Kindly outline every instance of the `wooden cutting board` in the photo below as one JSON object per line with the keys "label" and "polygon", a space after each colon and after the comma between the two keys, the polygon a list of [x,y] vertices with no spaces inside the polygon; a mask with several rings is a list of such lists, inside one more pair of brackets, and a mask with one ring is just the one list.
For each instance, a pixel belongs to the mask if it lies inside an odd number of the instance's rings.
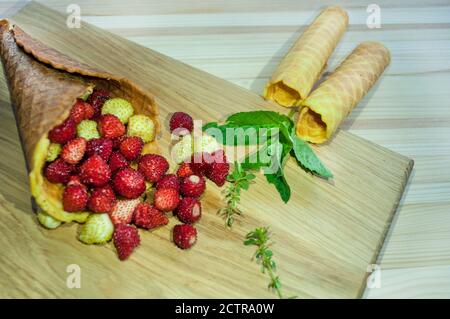
{"label": "wooden cutting board", "polygon": [[[208,182],[207,192],[202,201],[204,214],[198,225],[199,237],[197,245],[189,251],[178,250],[171,241],[171,228],[177,221],[172,217],[169,227],[150,232],[141,231],[142,244],[127,262],[119,262],[112,245],[102,246],[86,246],[76,240],[77,225],[65,225],[51,232],[39,227],[31,208],[25,166],[5,82],[2,76],[1,87],[0,130],[0,233],[2,247],[0,251],[0,297],[266,297],[276,297],[267,288],[268,280],[251,257],[255,250],[242,244],[245,234],[257,226],[270,226],[273,233],[273,249],[284,291],[287,296],[310,297],[359,297],[365,286],[368,266],[375,263],[413,165],[412,160],[341,130],[329,144],[315,148],[320,157],[333,172],[335,178],[328,182],[306,173],[292,160],[287,163],[286,176],[293,193],[289,204],[284,204],[272,187],[260,175],[252,187],[242,195],[242,208],[245,214],[235,222],[232,230],[228,230],[216,212],[223,203],[220,189]],[[160,107],[163,130],[160,143],[167,156],[170,137],[167,128],[168,116],[172,111],[183,110],[204,121],[218,120],[233,112],[262,109],[285,110],[265,101],[256,94],[170,58],[84,23],[81,29],[66,28],[65,17],[41,5],[30,3],[12,17],[13,21],[37,39],[83,62],[129,78],[153,92]],[[81,288],[67,288],[68,265],[77,264],[81,270]]]}

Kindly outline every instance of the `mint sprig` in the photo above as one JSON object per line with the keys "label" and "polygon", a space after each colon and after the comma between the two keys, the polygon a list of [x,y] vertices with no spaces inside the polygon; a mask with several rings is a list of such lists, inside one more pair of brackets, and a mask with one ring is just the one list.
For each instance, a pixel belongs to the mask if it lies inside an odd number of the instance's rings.
{"label": "mint sprig", "polygon": [[[251,111],[249,112],[241,112],[233,114],[226,119],[224,124],[220,124],[213,122],[207,124],[202,128],[209,133],[209,129],[218,129],[222,136],[222,140],[215,135],[213,130],[211,134],[221,143],[225,145],[251,145],[258,144],[262,147],[262,152],[269,152],[275,148],[277,153],[272,154],[272,167],[269,167],[270,163],[261,160],[261,154],[255,153],[250,154],[243,160],[241,168],[244,170],[253,170],[262,169],[267,181],[275,186],[281,197],[285,203],[289,201],[291,192],[283,170],[288,158],[293,156],[301,168],[318,176],[325,178],[330,178],[333,176],[329,169],[322,163],[308,143],[296,136],[294,123],[291,118],[285,115],[271,111]],[[261,129],[266,129],[264,137],[265,145],[260,145],[261,137],[257,132]],[[278,137],[277,145],[272,145],[271,137]],[[241,136],[244,130],[248,130],[249,134]],[[274,163],[278,165],[277,170],[273,169]]]}

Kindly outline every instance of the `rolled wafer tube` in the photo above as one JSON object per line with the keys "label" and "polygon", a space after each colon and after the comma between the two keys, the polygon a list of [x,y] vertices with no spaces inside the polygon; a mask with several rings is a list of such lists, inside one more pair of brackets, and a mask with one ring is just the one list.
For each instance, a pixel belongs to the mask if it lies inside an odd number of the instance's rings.
{"label": "rolled wafer tube", "polygon": [[342,36],[348,24],[348,15],[343,9],[337,6],[325,8],[294,44],[276,69],[265,89],[264,93],[264,97],[286,107],[299,105],[300,102],[307,97],[326,66],[327,61],[335,48],[339,40]]}
{"label": "rolled wafer tube", "polygon": [[327,79],[318,86],[301,104],[302,108],[296,126],[296,132],[299,137],[313,143],[322,143],[329,139],[343,121],[374,84],[383,72],[390,62],[390,55],[389,50],[380,43],[372,42],[364,42],[357,46],[352,52]]}
{"label": "rolled wafer tube", "polygon": [[106,89],[114,96],[126,99],[133,105],[135,113],[143,114],[149,116],[155,124],[155,131],[159,130],[158,111],[152,95],[127,79],[90,67],[46,46],[33,38],[16,26],[11,28],[7,20],[0,20],[0,52],[6,78],[9,88],[10,96],[29,173],[31,193],[42,210],[56,219],[61,221],[68,222],[72,221],[83,222],[88,216],[87,212],[71,213],[64,211],[62,203],[63,186],[59,184],[51,184],[42,174],[50,141],[47,137],[47,133],[55,126],[62,123],[68,116],[71,108],[77,99],[91,93],[94,87]]}

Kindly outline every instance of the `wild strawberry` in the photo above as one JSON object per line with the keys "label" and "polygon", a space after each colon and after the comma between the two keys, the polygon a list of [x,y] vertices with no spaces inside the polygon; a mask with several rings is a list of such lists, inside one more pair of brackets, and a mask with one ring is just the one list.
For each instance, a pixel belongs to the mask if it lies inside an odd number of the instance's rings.
{"label": "wild strawberry", "polygon": [[128,136],[137,136],[141,137],[144,143],[148,143],[154,140],[155,136],[155,124],[150,117],[144,115],[138,114],[139,115],[134,115],[130,117],[128,121],[127,132]]}
{"label": "wild strawberry", "polygon": [[70,175],[69,182],[68,180],[67,186],[75,185],[79,185],[84,186],[81,182],[80,177],[76,175],[72,175],[71,177]]}
{"label": "wild strawberry", "polygon": [[145,183],[145,179],[141,173],[131,168],[123,168],[117,172],[113,178],[113,185],[116,192],[120,195],[124,197],[129,199],[133,199],[138,197],[143,194],[146,188]]}
{"label": "wild strawberry", "polygon": [[174,242],[179,248],[183,249],[187,249],[193,246],[195,243],[197,239],[197,231],[195,227],[189,224],[184,224],[180,225],[176,225],[173,230],[173,238]]}
{"label": "wild strawberry", "polygon": [[108,165],[102,158],[100,155],[94,154],[86,160],[83,163],[80,167],[79,175],[81,180],[84,184],[98,187],[104,185],[110,180],[111,176],[111,172]]}
{"label": "wild strawberry", "polygon": [[91,156],[95,154],[97,154],[101,156],[104,161],[108,161],[112,152],[113,146],[113,142],[111,139],[103,138],[96,138],[92,139],[87,142],[86,151],[87,156]]}
{"label": "wild strawberry", "polygon": [[75,166],[67,163],[63,160],[64,159],[59,158],[47,165],[44,172],[46,179],[52,183],[66,183],[70,180],[70,175],[74,172]]}
{"label": "wild strawberry", "polygon": [[86,207],[89,197],[89,196],[85,187],[81,185],[69,185],[64,189],[63,198],[63,206],[65,211],[70,212],[76,212],[83,211]]}
{"label": "wild strawberry", "polygon": [[204,152],[200,153],[194,153],[191,157],[190,166],[193,172],[198,175],[205,175],[208,169],[211,162],[213,161],[210,153]]}
{"label": "wild strawberry", "polygon": [[166,212],[174,210],[177,206],[180,200],[180,196],[178,191],[174,189],[170,188],[166,189],[161,189],[157,190],[154,194],[154,204],[156,208],[162,211]]}
{"label": "wild strawberry", "polygon": [[122,136],[112,139],[113,143],[113,149],[115,150],[119,150],[120,146],[120,145],[122,142],[123,141],[129,136],[126,135],[122,135]]}
{"label": "wild strawberry", "polygon": [[140,203],[140,199],[133,199],[129,200],[118,200],[115,206],[110,214],[110,217],[114,225],[123,224],[130,224],[133,218],[133,216],[136,206]]}
{"label": "wild strawberry", "polygon": [[94,115],[95,111],[92,105],[80,99],[78,99],[72,107],[72,108],[70,112],[70,118],[77,124],[79,124],[82,120],[91,119]]}
{"label": "wild strawberry", "polygon": [[125,127],[123,123],[114,115],[110,114],[105,114],[107,115],[103,115],[99,118],[98,125],[99,132],[102,137],[109,138],[111,139],[114,138],[121,136],[125,134]]}
{"label": "wild strawberry", "polygon": [[116,151],[112,153],[109,160],[109,166],[112,173],[122,168],[128,167],[129,165],[129,163],[121,153],[117,151]]}
{"label": "wild strawberry", "polygon": [[193,121],[192,117],[188,114],[183,112],[175,112],[172,116],[170,120],[170,131],[172,132],[177,129],[185,129],[192,133],[193,129]]}
{"label": "wild strawberry", "polygon": [[185,162],[181,163],[178,169],[176,175],[180,178],[186,177],[194,174],[190,165],[190,163],[186,163]]}
{"label": "wild strawberry", "polygon": [[133,116],[134,112],[134,109],[130,102],[124,99],[120,98],[112,98],[107,100],[106,100],[102,108],[101,113],[104,114],[112,114],[116,116],[120,119],[123,124],[126,124],[131,116]]}
{"label": "wild strawberry", "polygon": [[215,161],[210,164],[208,169],[206,173],[207,178],[214,182],[219,187],[223,186],[226,181],[229,171],[230,166],[227,161],[226,156],[222,149],[211,154],[214,160]]}
{"label": "wild strawberry", "polygon": [[78,239],[82,242],[86,244],[104,244],[110,240],[113,234],[114,230],[114,226],[110,219],[108,214],[104,213],[105,214],[91,214],[87,219],[85,223],[83,224],[79,233]]}
{"label": "wild strawberry", "polygon": [[84,155],[86,150],[86,141],[84,138],[80,137],[81,138],[76,138],[66,143],[63,147],[60,155],[62,159],[66,162],[70,164],[76,164],[80,162]]}
{"label": "wild strawberry", "polygon": [[95,213],[110,213],[113,209],[116,203],[116,197],[112,188],[109,184],[99,188],[94,189],[88,201],[87,205],[90,210]]}
{"label": "wild strawberry", "polygon": [[124,224],[120,224],[116,226],[113,236],[114,240],[114,244],[117,250],[119,259],[122,260],[126,260],[140,243],[140,239],[138,231],[136,227],[129,225]]}
{"label": "wild strawberry", "polygon": [[169,220],[166,215],[152,205],[146,203],[142,203],[136,206],[134,213],[134,224],[139,227],[147,229],[151,229],[168,224]]}
{"label": "wild strawberry", "polygon": [[48,136],[49,140],[53,143],[64,144],[69,141],[75,138],[76,136],[76,123],[71,119],[67,119],[61,124],[55,127],[51,130],[49,131]]}
{"label": "wild strawberry", "polygon": [[230,167],[228,163],[217,163],[213,162],[207,172],[207,178],[209,179],[213,182],[218,186],[220,187],[224,185],[229,172]]}
{"label": "wild strawberry", "polygon": [[110,93],[105,90],[101,89],[94,89],[93,93],[89,96],[86,102],[92,105],[94,109],[94,114],[93,118],[95,118],[99,117],[101,113],[101,109],[106,100],[110,98]]}
{"label": "wild strawberry", "polygon": [[205,180],[203,176],[195,175],[191,175],[187,177],[185,177],[181,180],[180,187],[180,191],[183,196],[192,197],[198,197],[202,195],[205,190],[206,186],[206,184]]}
{"label": "wild strawberry", "polygon": [[196,198],[190,197],[184,197],[180,202],[176,210],[176,214],[178,218],[181,222],[190,224],[196,222],[200,219],[201,215],[201,205],[200,201]]}
{"label": "wild strawberry", "polygon": [[141,138],[137,136],[129,136],[131,137],[126,137],[121,143],[119,147],[119,149],[122,154],[126,159],[131,161],[137,159],[141,153],[144,144]]}
{"label": "wild strawberry", "polygon": [[169,164],[166,159],[162,156],[157,154],[147,154],[142,156],[139,162],[139,166],[138,167],[139,171],[143,174],[148,181],[153,183],[158,181],[162,178],[169,168]]}
{"label": "wild strawberry", "polygon": [[176,175],[172,174],[169,174],[164,176],[157,182],[156,187],[156,189],[172,188],[178,191],[180,187],[179,180]]}

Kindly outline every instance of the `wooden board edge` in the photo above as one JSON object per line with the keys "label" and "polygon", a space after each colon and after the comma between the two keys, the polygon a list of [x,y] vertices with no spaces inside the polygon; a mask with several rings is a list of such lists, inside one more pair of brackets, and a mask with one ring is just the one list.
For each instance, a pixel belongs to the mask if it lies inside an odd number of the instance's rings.
{"label": "wooden board edge", "polygon": [[[371,265],[376,264],[379,259],[381,251],[392,224],[393,220],[397,213],[398,207],[405,190],[406,186],[408,183],[412,170],[414,166],[414,160],[407,157],[407,164],[405,174],[404,181],[401,186],[398,196],[392,208],[391,213],[389,219],[386,223],[385,228],[382,234],[378,245],[370,262]],[[367,272],[365,276],[357,295],[357,298],[361,299],[363,296],[366,288],[366,284],[367,280],[371,273]]]}

